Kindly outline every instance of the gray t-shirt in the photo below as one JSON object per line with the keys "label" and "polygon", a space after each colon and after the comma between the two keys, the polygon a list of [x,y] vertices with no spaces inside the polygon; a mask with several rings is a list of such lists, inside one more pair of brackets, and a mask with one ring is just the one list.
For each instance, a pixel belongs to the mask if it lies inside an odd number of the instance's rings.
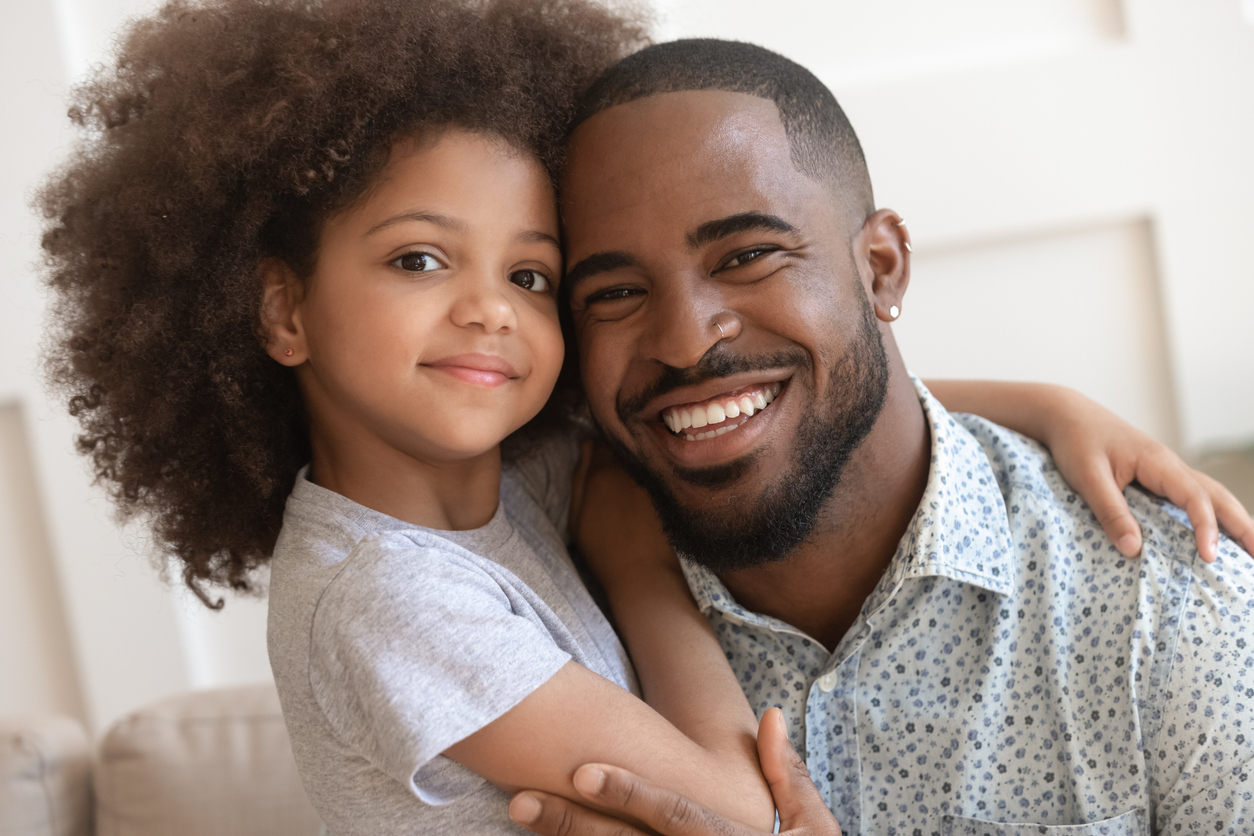
{"label": "gray t-shirt", "polygon": [[401,522],[311,483],[302,471],[288,500],[272,563],[268,632],[269,655],[299,771],[312,803],[335,836],[360,834],[521,833],[507,818],[508,794],[440,753],[508,711],[571,659],[638,695],[639,691],[626,652],[582,583],[565,547],[566,518],[575,450],[572,442],[547,443],[535,454],[504,469],[498,511],[484,528],[457,532],[431,530]]}

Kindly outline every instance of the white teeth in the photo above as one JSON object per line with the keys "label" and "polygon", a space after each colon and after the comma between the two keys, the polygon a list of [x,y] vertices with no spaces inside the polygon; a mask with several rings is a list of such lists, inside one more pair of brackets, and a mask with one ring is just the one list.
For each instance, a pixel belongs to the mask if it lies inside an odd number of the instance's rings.
{"label": "white teeth", "polygon": [[701,441],[711,439],[731,431],[739,428],[739,425],[731,425],[714,430],[700,433],[695,435],[691,434],[684,434],[684,438],[689,441]]}
{"label": "white teeth", "polygon": [[782,390],[782,383],[773,383],[763,389],[721,402],[714,402],[706,405],[679,409],[673,408],[666,411],[662,417],[665,424],[673,433],[681,434],[689,440],[704,440],[731,429],[735,429],[737,425],[703,433],[687,434],[682,431],[690,428],[695,429],[720,424],[725,421],[743,416],[750,417],[774,401]]}

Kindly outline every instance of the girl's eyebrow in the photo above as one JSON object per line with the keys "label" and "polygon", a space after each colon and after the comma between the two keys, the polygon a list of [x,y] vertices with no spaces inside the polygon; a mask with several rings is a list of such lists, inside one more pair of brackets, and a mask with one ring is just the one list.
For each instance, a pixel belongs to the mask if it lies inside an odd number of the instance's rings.
{"label": "girl's eyebrow", "polygon": [[464,232],[468,231],[468,226],[464,221],[443,214],[419,211],[413,211],[394,216],[384,220],[373,226],[364,233],[363,237],[369,237],[396,225],[407,222],[421,222],[430,223],[457,232]]}
{"label": "girl's eyebrow", "polygon": [[519,234],[518,239],[525,243],[547,243],[560,250],[561,248],[559,241],[553,236],[547,233],[536,230],[531,230]]}
{"label": "girl's eyebrow", "polygon": [[[444,214],[420,211],[413,211],[394,216],[377,223],[364,233],[363,237],[369,237],[401,223],[412,222],[430,223],[455,232],[464,233],[470,228],[465,221]],[[560,250],[560,243],[553,235],[537,230],[529,230],[518,234],[517,239],[526,243],[547,243]]]}

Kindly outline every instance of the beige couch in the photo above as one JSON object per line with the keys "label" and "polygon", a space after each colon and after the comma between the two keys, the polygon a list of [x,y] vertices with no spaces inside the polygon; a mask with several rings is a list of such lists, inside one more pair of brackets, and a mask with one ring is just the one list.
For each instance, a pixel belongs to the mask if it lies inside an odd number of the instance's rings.
{"label": "beige couch", "polygon": [[67,718],[47,716],[0,719],[0,836],[283,836],[318,836],[321,826],[300,785],[274,687],[269,685],[189,693],[160,701],[116,722],[94,752],[80,724]]}

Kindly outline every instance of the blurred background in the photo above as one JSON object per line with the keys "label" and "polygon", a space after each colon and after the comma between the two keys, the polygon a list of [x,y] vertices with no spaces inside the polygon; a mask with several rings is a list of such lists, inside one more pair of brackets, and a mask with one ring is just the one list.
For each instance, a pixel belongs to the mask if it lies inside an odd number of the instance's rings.
{"label": "blurred background", "polygon": [[[917,375],[1045,380],[1069,384],[1110,407],[1227,482],[1254,508],[1254,139],[1254,0],[877,0],[657,0],[658,39],[702,35],[757,41],[810,67],[834,90],[862,138],[879,202],[906,217],[915,245],[913,280],[896,330],[908,363]],[[65,115],[68,87],[108,56],[118,27],[158,5],[150,0],[0,0],[0,81],[5,119],[0,160],[0,576],[0,715],[44,710],[73,715],[98,732],[131,708],[176,691],[267,680],[264,601],[229,599],[223,613],[208,612],[189,595],[159,581],[142,528],[119,528],[72,446],[74,426],[42,388],[37,369],[44,301],[37,273],[39,225],[27,206],[33,190],[74,141]]]}

